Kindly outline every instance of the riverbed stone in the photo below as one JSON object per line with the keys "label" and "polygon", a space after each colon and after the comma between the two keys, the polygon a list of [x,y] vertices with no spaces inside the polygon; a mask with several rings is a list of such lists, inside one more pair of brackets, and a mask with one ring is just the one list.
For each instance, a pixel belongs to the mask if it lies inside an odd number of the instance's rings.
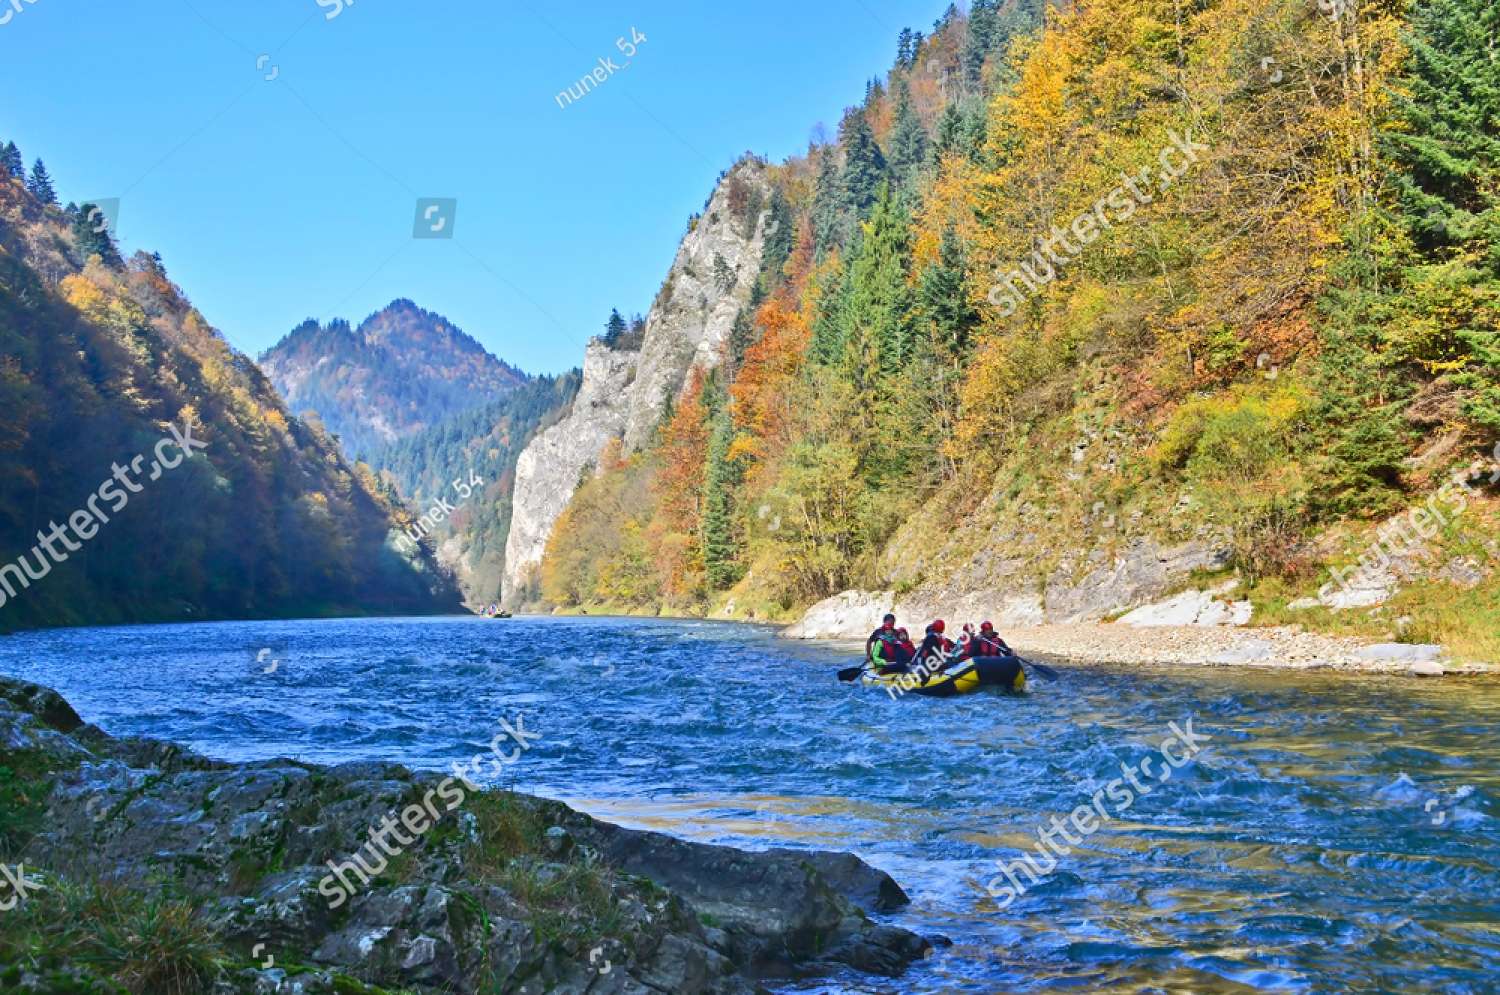
{"label": "riverbed stone", "polygon": [[1169,626],[1247,626],[1253,615],[1253,605],[1249,602],[1224,602],[1213,591],[1188,590],[1164,601],[1140,607],[1119,618],[1117,624],[1144,627]]}
{"label": "riverbed stone", "polygon": [[1361,656],[1368,661],[1406,663],[1428,663],[1437,661],[1442,655],[1443,649],[1440,645],[1426,644],[1380,643],[1370,645],[1361,650]]}

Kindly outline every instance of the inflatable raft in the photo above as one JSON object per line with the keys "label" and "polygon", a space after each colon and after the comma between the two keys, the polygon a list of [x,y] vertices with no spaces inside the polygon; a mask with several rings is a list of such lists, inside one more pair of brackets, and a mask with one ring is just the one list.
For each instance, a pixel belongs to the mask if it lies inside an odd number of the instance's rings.
{"label": "inflatable raft", "polygon": [[906,693],[932,697],[949,697],[973,693],[987,687],[996,687],[1006,691],[1019,692],[1026,687],[1026,674],[1018,657],[979,657],[950,665],[944,673],[923,674],[919,669],[912,673],[879,675],[869,671],[860,678],[864,686],[883,689],[896,698]]}

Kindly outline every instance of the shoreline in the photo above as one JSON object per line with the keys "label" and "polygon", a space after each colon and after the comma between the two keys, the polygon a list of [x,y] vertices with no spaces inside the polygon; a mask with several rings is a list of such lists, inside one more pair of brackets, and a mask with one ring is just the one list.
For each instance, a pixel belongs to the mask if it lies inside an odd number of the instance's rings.
{"label": "shoreline", "polygon": [[[1021,655],[1085,665],[1120,664],[1125,665],[1206,668],[1238,667],[1260,669],[1406,675],[1424,677],[1487,676],[1498,672],[1489,664],[1451,660],[1438,645],[1379,643],[1353,637],[1318,634],[1295,626],[1242,627],[1224,626],[1131,626],[1114,623],[1070,623],[1001,628],[1001,636]],[[804,621],[783,631],[784,638],[846,644],[855,655],[862,651],[862,637],[849,635],[846,626],[838,630],[810,631]],[[869,627],[878,626],[878,615]]]}
{"label": "shoreline", "polygon": [[[1032,655],[1071,663],[1207,668],[1233,667],[1436,677],[1476,677],[1500,675],[1500,665],[1454,659],[1439,645],[1386,642],[1314,632],[1297,625],[1265,626],[1203,625],[1137,625],[1097,622],[998,627],[1003,638],[1022,656]],[[519,611],[515,619],[603,619],[717,622],[777,628],[782,639],[839,644],[856,657],[862,650],[865,635],[879,624],[880,612],[815,617],[811,608],[796,622],[725,616],[720,614],[673,614],[600,609],[598,614],[585,611]],[[109,626],[65,625],[0,631],[0,636],[75,628],[368,619],[480,618],[473,614],[349,615],[117,623]]]}

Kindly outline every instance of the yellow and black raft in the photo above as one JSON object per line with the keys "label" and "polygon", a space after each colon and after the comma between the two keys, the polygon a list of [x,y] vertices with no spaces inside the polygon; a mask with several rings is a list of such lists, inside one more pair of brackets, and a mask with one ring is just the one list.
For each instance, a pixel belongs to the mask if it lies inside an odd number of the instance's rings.
{"label": "yellow and black raft", "polygon": [[914,664],[912,672],[883,674],[867,671],[860,677],[863,686],[884,689],[894,697],[910,694],[942,698],[970,694],[990,686],[1012,692],[1022,692],[1026,685],[1026,675],[1019,657],[979,657],[952,664],[944,671],[929,673]]}

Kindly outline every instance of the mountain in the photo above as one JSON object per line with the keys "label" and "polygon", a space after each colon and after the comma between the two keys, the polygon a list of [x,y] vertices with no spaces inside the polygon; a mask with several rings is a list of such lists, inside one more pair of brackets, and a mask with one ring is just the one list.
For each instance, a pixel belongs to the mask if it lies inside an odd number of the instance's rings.
{"label": "mountain", "polygon": [[[576,370],[559,377],[538,376],[487,406],[452,416],[439,425],[393,443],[377,455],[383,474],[393,481],[419,519],[436,506],[441,514],[428,516],[429,522],[441,517],[431,528],[419,523],[410,530],[416,540],[430,545],[442,563],[454,572],[470,604],[485,605],[500,600],[505,574],[507,541],[512,524],[512,499],[517,463],[522,451],[536,434],[569,415],[582,378]],[[451,514],[438,503],[445,500],[455,506]],[[473,493],[465,499],[462,484],[473,486]]]}
{"label": "mountain", "polygon": [[258,366],[230,347],[170,279],[159,256],[140,253],[124,261],[90,205],[58,209],[48,188],[29,189],[0,162],[0,588],[0,627],[353,613],[423,613],[457,608],[458,593],[425,550],[397,548],[409,516],[367,466],[348,464],[326,433],[292,416]]}
{"label": "mountain", "polygon": [[952,6],[929,33],[902,31],[895,64],[844,114],[835,138],[777,165],[742,161],[693,220],[636,355],[591,342],[574,414],[537,437],[518,462],[508,596],[568,608],[782,618],[837,595],[923,615],[949,606],[1006,624],[1101,621],[1201,585],[1208,600],[1235,589],[1238,616],[1500,654],[1500,472],[1490,462],[1500,427],[1500,118],[1499,13],[1490,0],[1429,0],[1392,4],[975,0],[966,15]]}
{"label": "mountain", "polygon": [[314,412],[350,456],[368,457],[384,446],[440,424],[449,417],[484,406],[527,382],[528,377],[490,354],[483,346],[443,317],[420,308],[409,300],[398,299],[354,328],[340,318],[323,326],[312,320],[303,323],[260,357],[261,366],[293,412]]}

